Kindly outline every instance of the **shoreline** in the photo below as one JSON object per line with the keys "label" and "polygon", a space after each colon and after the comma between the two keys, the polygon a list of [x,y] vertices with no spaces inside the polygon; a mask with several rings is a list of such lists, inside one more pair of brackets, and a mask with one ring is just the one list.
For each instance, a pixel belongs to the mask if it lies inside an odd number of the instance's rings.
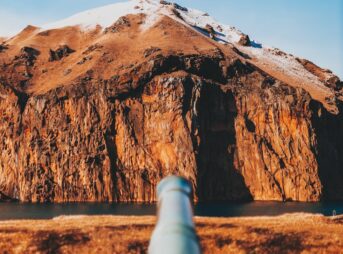
{"label": "shoreline", "polygon": [[[0,221],[0,253],[128,253],[146,253],[152,231],[155,225],[156,216],[92,216],[78,215],[76,216],[61,216],[46,220],[14,220]],[[319,253],[343,253],[343,215],[331,217],[318,214],[296,213],[277,216],[236,217],[226,218],[195,217],[196,227],[204,253]]]}

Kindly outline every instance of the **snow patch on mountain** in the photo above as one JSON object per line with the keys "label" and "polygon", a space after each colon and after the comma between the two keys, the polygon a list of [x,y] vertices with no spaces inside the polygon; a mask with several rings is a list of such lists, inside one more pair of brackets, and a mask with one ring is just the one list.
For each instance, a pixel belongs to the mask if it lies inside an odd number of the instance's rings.
{"label": "snow patch on mountain", "polygon": [[[304,87],[308,85],[312,86],[316,86],[316,89],[320,90],[324,94],[328,94],[332,93],[332,89],[327,86],[316,76],[310,72],[305,69],[304,66],[299,63],[293,55],[285,53],[276,48],[268,47],[265,46],[264,48],[244,47],[239,47],[243,52],[248,54],[252,57],[256,58],[259,62],[268,67],[268,69],[272,69],[280,73],[285,75],[302,81]],[[328,74],[329,78],[334,75],[331,75]]]}
{"label": "snow patch on mountain", "polygon": [[196,27],[203,28],[207,26],[205,25],[209,25],[213,27],[216,32],[216,38],[221,39],[218,41],[223,42],[234,43],[238,43],[238,42],[243,34],[243,33],[236,29],[236,28],[223,24],[220,23],[213,18],[207,13],[194,9],[188,9],[187,13],[184,11],[180,13],[185,22],[190,25]]}
{"label": "snow patch on mountain", "polygon": [[141,10],[135,8],[137,1],[129,1],[127,2],[117,3],[85,11],[74,15],[70,17],[53,23],[47,24],[42,26],[42,30],[45,30],[61,28],[69,26],[79,26],[85,29],[90,29],[94,28],[98,25],[104,28],[111,26],[112,24],[122,16],[130,14],[137,14],[141,12]]}

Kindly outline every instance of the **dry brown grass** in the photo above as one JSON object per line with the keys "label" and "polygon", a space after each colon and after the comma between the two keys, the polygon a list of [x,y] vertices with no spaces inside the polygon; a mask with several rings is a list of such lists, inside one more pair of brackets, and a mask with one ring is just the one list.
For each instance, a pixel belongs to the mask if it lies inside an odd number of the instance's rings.
{"label": "dry brown grass", "polygon": [[[0,253],[128,253],[146,253],[156,217],[81,216],[76,217],[60,217],[52,220],[26,221],[8,221],[0,223]],[[277,217],[224,218],[196,218],[197,229],[204,253],[339,253],[343,253],[343,216],[338,216],[334,219],[317,215],[297,214]]]}

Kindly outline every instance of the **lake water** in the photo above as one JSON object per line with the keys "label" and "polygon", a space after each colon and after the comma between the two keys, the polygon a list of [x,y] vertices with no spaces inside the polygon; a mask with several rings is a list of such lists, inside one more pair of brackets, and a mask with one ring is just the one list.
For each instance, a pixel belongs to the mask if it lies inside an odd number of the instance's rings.
{"label": "lake water", "polygon": [[[48,219],[62,215],[156,215],[156,206],[145,204],[124,204],[102,203],[78,203],[56,204],[38,204],[16,203],[0,203],[0,220],[19,219]],[[311,213],[319,213],[328,216],[332,215],[334,209],[337,215],[343,214],[343,202],[308,203],[289,202],[285,203],[279,202],[250,202],[248,203],[203,203],[195,205],[195,215],[199,216],[222,217],[247,216],[269,216],[280,215],[286,213],[304,212]]]}

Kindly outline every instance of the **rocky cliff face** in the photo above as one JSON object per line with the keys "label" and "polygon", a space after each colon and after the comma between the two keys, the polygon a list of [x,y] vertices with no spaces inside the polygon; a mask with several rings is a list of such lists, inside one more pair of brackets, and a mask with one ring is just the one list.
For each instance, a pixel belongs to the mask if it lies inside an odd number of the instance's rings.
{"label": "rocky cliff face", "polygon": [[[155,200],[155,188],[160,179],[169,174],[183,175],[193,183],[196,200],[280,200],[317,201],[324,198],[343,199],[343,131],[342,104],[340,100],[342,83],[336,78],[332,96],[321,102],[314,90],[288,82],[271,68],[263,69],[244,46],[223,45],[166,16],[144,32],[138,30],[145,19],[145,15],[130,15],[103,32],[100,28],[86,32],[75,28],[52,30],[41,32],[31,26],[17,36],[3,43],[0,53],[0,137],[0,198],[37,202],[98,201],[119,201],[150,202]],[[310,66],[325,77],[325,72],[318,67]]]}

